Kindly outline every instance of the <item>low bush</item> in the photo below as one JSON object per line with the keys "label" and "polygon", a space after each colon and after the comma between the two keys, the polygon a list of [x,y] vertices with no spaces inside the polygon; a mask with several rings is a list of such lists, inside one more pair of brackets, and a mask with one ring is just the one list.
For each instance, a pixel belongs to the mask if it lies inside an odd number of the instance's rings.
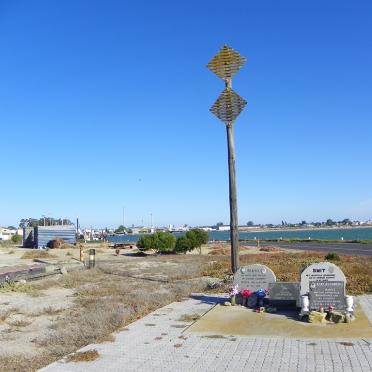
{"label": "low bush", "polygon": [[176,243],[176,239],[171,233],[163,232],[159,232],[149,235],[145,235],[141,236],[137,243],[137,247],[142,250],[146,250],[153,249],[161,253],[170,253],[174,252],[175,247]]}
{"label": "low bush", "polygon": [[328,253],[325,257],[326,260],[331,261],[340,261],[340,258],[338,254],[334,252],[329,252],[331,253]]}
{"label": "low bush", "polygon": [[197,248],[199,249],[199,254],[201,254],[201,247],[202,245],[207,243],[209,239],[209,237],[208,232],[205,231],[201,229],[192,229],[186,233],[186,238],[190,240],[192,247],[192,249]]}
{"label": "low bush", "polygon": [[16,244],[18,244],[22,242],[22,236],[17,234],[16,234],[11,237],[11,241]]}
{"label": "low bush", "polygon": [[175,248],[175,252],[180,253],[185,253],[189,251],[193,250],[193,246],[192,241],[185,236],[182,236],[177,238]]}
{"label": "low bush", "polygon": [[21,259],[39,259],[56,258],[56,256],[51,254],[48,252],[43,250],[37,249],[31,249],[23,254],[21,257]]}

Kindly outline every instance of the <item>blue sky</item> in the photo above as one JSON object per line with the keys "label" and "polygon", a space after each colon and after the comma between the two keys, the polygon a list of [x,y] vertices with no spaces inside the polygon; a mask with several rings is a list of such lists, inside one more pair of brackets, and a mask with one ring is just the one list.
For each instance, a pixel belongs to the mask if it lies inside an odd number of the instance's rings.
{"label": "blue sky", "polygon": [[124,205],[126,225],[149,224],[151,212],[157,225],[186,223],[192,225],[228,223],[228,182],[225,126],[208,111],[223,88],[223,82],[205,67],[208,62],[225,42],[248,58],[246,65],[234,78],[233,88],[249,102],[235,124],[238,190],[239,222],[273,223],[291,221],[354,218],[363,220],[372,218],[371,140],[372,136],[372,4],[369,0],[351,1],[197,1],[161,1],[152,2],[75,0],[53,1],[24,1],[2,0],[0,4],[0,130],[1,180],[0,225],[17,224],[22,217],[48,215],[73,219],[79,214],[82,226],[115,226],[121,223]]}

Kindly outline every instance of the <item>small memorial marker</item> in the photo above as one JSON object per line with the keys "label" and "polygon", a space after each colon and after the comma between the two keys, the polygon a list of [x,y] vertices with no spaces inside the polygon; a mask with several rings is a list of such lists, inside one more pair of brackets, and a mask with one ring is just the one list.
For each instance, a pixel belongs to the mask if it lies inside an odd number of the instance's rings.
{"label": "small memorial marker", "polygon": [[276,277],[273,271],[268,267],[264,265],[259,264],[247,265],[249,266],[241,267],[234,275],[234,285],[238,284],[238,290],[240,291],[246,289],[253,291],[257,291],[260,289],[266,289],[269,287],[269,283],[273,283],[276,282]]}
{"label": "small memorial marker", "polygon": [[277,307],[287,307],[291,306],[295,307],[299,297],[300,287],[300,282],[277,282],[275,283],[269,283],[269,293],[270,305]]}
{"label": "small memorial marker", "polygon": [[326,309],[331,306],[337,310],[345,310],[346,306],[345,297],[345,287],[343,281],[311,281],[310,284],[309,301],[310,299],[310,310],[316,310],[322,307]]}

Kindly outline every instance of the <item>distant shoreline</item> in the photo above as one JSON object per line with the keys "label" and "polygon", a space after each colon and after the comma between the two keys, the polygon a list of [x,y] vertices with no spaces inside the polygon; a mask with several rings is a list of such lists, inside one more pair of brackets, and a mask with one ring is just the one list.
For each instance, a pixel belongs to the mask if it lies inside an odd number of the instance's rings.
{"label": "distant shoreline", "polygon": [[[239,232],[260,232],[281,231],[285,232],[298,231],[307,231],[326,230],[355,229],[359,229],[372,228],[372,225],[367,225],[365,226],[346,226],[324,227],[309,227],[305,228],[301,227],[296,227],[288,228],[290,227],[282,228],[278,227],[274,228],[243,228],[239,228]],[[224,232],[228,231],[230,230],[224,230],[226,231]],[[214,231],[218,231],[220,230],[216,230]]]}

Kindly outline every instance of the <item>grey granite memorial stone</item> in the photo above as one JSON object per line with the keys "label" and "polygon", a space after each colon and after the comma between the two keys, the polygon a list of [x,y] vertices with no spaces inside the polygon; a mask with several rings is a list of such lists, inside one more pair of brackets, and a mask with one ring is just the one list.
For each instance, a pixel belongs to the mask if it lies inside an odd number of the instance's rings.
{"label": "grey granite memorial stone", "polygon": [[274,283],[269,283],[269,296],[270,302],[269,300],[271,306],[280,307],[296,307],[296,304],[299,297],[300,287],[300,282],[278,282]]}
{"label": "grey granite memorial stone", "polygon": [[267,289],[270,283],[276,282],[276,277],[272,270],[264,265],[258,264],[255,264],[242,267],[234,274],[234,285],[238,284],[238,290],[241,291],[247,289],[252,291],[256,291],[260,289]]}
{"label": "grey granite memorial stone", "polygon": [[320,263],[315,263],[305,268],[301,274],[300,291],[300,295],[307,295],[310,291],[310,282],[343,282],[344,290],[346,285],[346,278],[344,274],[341,269],[334,264],[329,262],[322,262]]}
{"label": "grey granite memorial stone", "polygon": [[310,281],[309,290],[310,310],[318,310],[322,306],[326,311],[329,306],[333,306],[337,310],[345,310],[346,306],[345,299],[345,287],[343,281]]}

